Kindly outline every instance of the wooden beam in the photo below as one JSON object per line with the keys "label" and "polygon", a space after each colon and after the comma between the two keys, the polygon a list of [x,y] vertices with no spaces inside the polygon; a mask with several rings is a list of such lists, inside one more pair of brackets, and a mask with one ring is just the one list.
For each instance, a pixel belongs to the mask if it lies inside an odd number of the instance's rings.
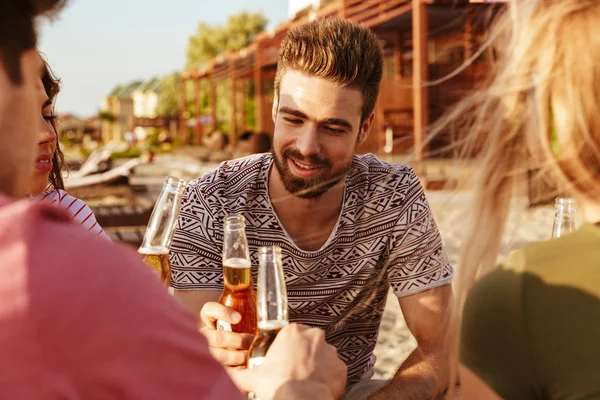
{"label": "wooden beam", "polygon": [[194,80],[194,108],[196,120],[196,124],[194,127],[194,135],[193,144],[198,146],[202,143],[201,139],[202,135],[202,127],[199,122],[201,115],[201,81],[199,77],[195,77]]}
{"label": "wooden beam", "polygon": [[184,141],[183,140],[186,130],[186,116],[187,108],[186,83],[187,81],[185,77],[180,77],[180,113],[178,135],[179,133],[180,140]]}
{"label": "wooden beam", "polygon": [[394,79],[398,80],[402,78],[403,62],[402,49],[403,45],[402,40],[402,34],[400,30],[396,30],[394,37],[394,52],[393,54],[395,63],[394,64]]}
{"label": "wooden beam", "polygon": [[246,131],[247,129],[247,122],[246,107],[245,102],[247,90],[247,79],[242,79],[241,81],[240,79],[240,84],[242,93],[240,105],[241,123],[241,127],[242,131]]}
{"label": "wooden beam", "polygon": [[423,147],[425,134],[429,121],[429,110],[428,87],[423,86],[428,80],[428,69],[429,65],[428,60],[428,14],[427,5],[423,4],[420,0],[413,0],[412,15],[413,49],[413,95],[414,117],[414,147],[415,155],[417,160],[422,160],[424,151]]}
{"label": "wooden beam", "polygon": [[360,21],[363,25],[369,28],[373,28],[379,25],[392,20],[395,18],[404,14],[411,10],[414,4],[420,2],[413,0],[413,3],[408,3],[401,6],[393,9],[390,11],[386,11],[377,15],[373,16],[372,18]]}
{"label": "wooden beam", "polygon": [[212,76],[208,76],[209,90],[209,100],[211,108],[211,131],[217,130],[217,115],[216,110],[217,106],[216,89],[216,84]]}
{"label": "wooden beam", "polygon": [[236,148],[238,132],[237,129],[237,88],[237,81],[234,76],[235,70],[234,62],[230,62],[230,77],[231,93],[230,104],[231,108],[230,125],[229,140],[229,144],[232,150]]}
{"label": "wooden beam", "polygon": [[263,83],[262,67],[261,66],[262,50],[261,46],[257,46],[255,57],[254,72],[254,86],[255,108],[255,114],[256,132],[261,132],[264,130],[263,117],[264,104]]}

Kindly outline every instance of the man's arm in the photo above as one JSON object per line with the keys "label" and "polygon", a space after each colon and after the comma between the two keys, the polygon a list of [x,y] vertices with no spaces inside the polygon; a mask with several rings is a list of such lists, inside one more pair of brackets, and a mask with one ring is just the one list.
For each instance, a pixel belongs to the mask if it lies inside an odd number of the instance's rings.
{"label": "man's arm", "polygon": [[452,290],[451,285],[445,285],[412,295],[398,298],[403,313],[408,327],[419,345],[402,365],[388,384],[383,388],[370,396],[369,400],[386,399],[419,400],[437,398],[447,389],[449,376],[449,359],[444,339],[450,322],[450,303],[452,299]]}
{"label": "man's arm", "polygon": [[[31,265],[35,267],[30,279],[31,301],[37,323],[37,330],[44,333],[38,340],[50,368],[58,375],[69,378],[60,384],[76,388],[88,399],[94,394],[109,398],[132,399],[197,399],[200,392],[208,399],[243,398],[224,369],[211,357],[206,340],[198,331],[198,319],[177,303],[151,269],[144,264],[136,253],[127,248],[90,235],[81,234],[80,227],[67,225],[54,229],[39,227],[39,233],[32,245]],[[52,268],[47,268],[48,264],[44,254],[53,254]],[[61,241],[48,241],[46,237],[60,237]]]}

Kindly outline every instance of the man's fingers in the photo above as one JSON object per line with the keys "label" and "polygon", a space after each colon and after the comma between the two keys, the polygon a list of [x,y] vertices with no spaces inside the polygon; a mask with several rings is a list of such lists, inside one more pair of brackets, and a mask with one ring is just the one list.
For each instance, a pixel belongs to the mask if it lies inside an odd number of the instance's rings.
{"label": "man's fingers", "polygon": [[209,327],[215,328],[215,321],[222,320],[231,324],[238,324],[241,320],[241,315],[234,310],[219,303],[215,302],[207,302],[203,307],[200,314],[202,322]]}
{"label": "man's fingers", "polygon": [[209,349],[213,357],[219,362],[223,365],[227,367],[233,367],[244,366],[246,365],[247,357],[248,352],[244,350],[233,350],[210,347]]}
{"label": "man's fingers", "polygon": [[229,332],[227,331],[219,331],[207,328],[203,328],[201,331],[207,339],[210,347],[229,349],[247,350],[252,343],[254,336],[250,334]]}

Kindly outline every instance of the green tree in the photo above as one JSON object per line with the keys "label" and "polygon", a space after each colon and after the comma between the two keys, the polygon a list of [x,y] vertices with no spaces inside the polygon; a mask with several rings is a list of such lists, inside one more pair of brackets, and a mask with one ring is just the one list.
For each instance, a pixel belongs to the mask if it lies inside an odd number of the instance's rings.
{"label": "green tree", "polygon": [[199,23],[196,33],[190,37],[187,52],[187,69],[196,68],[203,65],[220,54],[227,51],[237,51],[250,44],[251,44],[256,34],[264,30],[268,21],[261,12],[251,13],[242,10],[242,12],[229,16],[225,26],[211,26],[204,23]]}
{"label": "green tree", "polygon": [[[225,26],[210,26],[204,23],[200,23],[195,34],[190,37],[188,45],[186,69],[200,68],[219,55],[225,52],[239,50],[251,44],[257,34],[265,29],[268,21],[261,12],[251,13],[242,10],[242,12],[229,16]],[[217,103],[216,107],[217,127],[224,133],[229,134],[229,121],[231,117],[231,93],[230,88],[231,82],[227,79],[216,84]],[[208,84],[205,79],[201,81],[201,114],[209,113],[212,106],[208,104]],[[254,110],[254,98],[249,98],[244,106],[248,110]],[[190,84],[186,90],[188,100],[194,99],[194,94]],[[196,110],[189,106],[190,115],[195,115]]]}
{"label": "green tree", "polygon": [[189,39],[187,51],[187,63],[186,68],[189,69],[201,67],[221,53],[225,51],[226,45],[225,33],[223,28],[219,26],[212,27],[204,23],[200,23],[195,34],[190,37]]}
{"label": "green tree", "polygon": [[257,34],[265,29],[268,22],[267,20],[261,12],[252,13],[244,12],[240,12],[240,13],[229,16],[225,30],[226,41],[225,46],[225,50],[230,51],[237,51],[251,44]]}
{"label": "green tree", "polygon": [[173,73],[162,78],[158,99],[157,112],[159,116],[166,117],[175,117],[179,115],[180,111],[180,77],[179,73]]}

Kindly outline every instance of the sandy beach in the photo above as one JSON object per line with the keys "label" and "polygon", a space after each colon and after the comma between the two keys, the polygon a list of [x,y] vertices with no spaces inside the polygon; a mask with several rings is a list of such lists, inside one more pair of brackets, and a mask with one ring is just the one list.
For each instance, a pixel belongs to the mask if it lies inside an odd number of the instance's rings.
{"label": "sandy beach", "polygon": [[[375,351],[377,359],[375,367],[375,378],[382,379],[388,379],[393,376],[396,370],[416,347],[416,342],[407,328],[395,296],[390,292],[388,296],[386,308],[382,322],[378,342]],[[428,192],[427,195],[451,262],[455,268],[461,268],[458,263],[460,248],[464,234],[464,230],[468,222],[468,212],[472,195],[468,192],[445,192]],[[528,243],[549,239],[551,234],[554,212],[554,208],[548,206],[529,209],[525,208],[527,198],[518,198],[514,203],[509,225],[502,246],[499,261],[503,259],[512,251],[522,247]]]}
{"label": "sandy beach", "polygon": [[[395,296],[390,292],[381,326],[378,342],[375,352],[377,359],[375,367],[375,379],[389,379],[417,344],[407,328]],[[427,191],[427,197],[442,236],[448,256],[455,269],[459,268],[459,253],[468,220],[472,198],[471,192],[467,190],[461,191]],[[550,206],[527,209],[527,198],[523,196],[514,200],[509,225],[501,249],[499,263],[512,251],[532,242],[549,239],[551,234],[554,212],[554,208]],[[198,161],[194,148],[187,148],[170,155],[160,155],[154,164],[142,166],[136,169],[136,175],[132,178],[133,183],[150,185],[155,191],[160,190],[165,175],[173,175],[190,180],[217,166]],[[438,170],[446,169],[450,174],[462,180],[473,174],[472,166],[457,167],[454,163],[433,160],[427,167],[429,174]],[[425,170],[419,170],[422,174]],[[393,160],[399,162],[403,160]]]}

